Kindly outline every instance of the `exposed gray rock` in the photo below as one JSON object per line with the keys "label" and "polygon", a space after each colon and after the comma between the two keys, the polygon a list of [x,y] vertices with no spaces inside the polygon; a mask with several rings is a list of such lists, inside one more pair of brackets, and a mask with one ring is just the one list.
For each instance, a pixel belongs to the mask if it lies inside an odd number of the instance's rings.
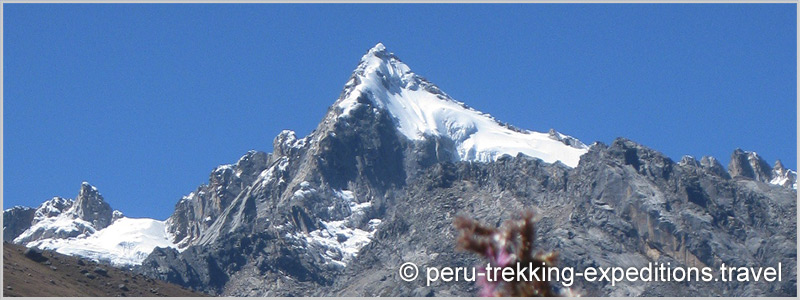
{"label": "exposed gray rock", "polygon": [[108,203],[105,202],[102,196],[97,189],[86,182],[83,182],[77,199],[68,213],[77,218],[90,222],[97,231],[104,228],[111,224],[113,217],[113,211]]}
{"label": "exposed gray rock", "polygon": [[263,152],[250,151],[241,158],[236,164],[218,166],[209,177],[209,184],[200,186],[197,190],[182,198],[175,207],[175,211],[168,220],[168,230],[175,238],[175,242],[181,247],[185,247],[196,241],[220,216],[225,209],[229,207],[234,198],[254,182],[270,163],[271,156]]}
{"label": "exposed gray rock", "polygon": [[[433,172],[427,179],[421,177],[407,186],[408,194],[394,211],[394,216],[386,219],[373,242],[354,265],[348,267],[342,280],[337,282],[337,292],[342,295],[414,295],[417,284],[405,284],[396,277],[396,268],[404,261],[414,261],[420,265],[451,266],[471,266],[478,262],[452,250],[452,242],[456,234],[450,226],[453,215],[462,214],[479,218],[490,224],[495,224],[526,208],[536,208],[541,217],[537,229],[542,250],[555,250],[560,253],[561,265],[580,269],[590,266],[645,266],[649,262],[669,262],[673,265],[718,267],[723,262],[728,265],[787,266],[796,262],[795,234],[796,214],[795,191],[726,180],[711,176],[698,177],[694,167],[678,167],[661,154],[626,140],[618,140],[608,147],[599,145],[583,158],[575,170],[562,170],[522,157],[483,166],[458,164]],[[793,266],[785,273],[792,278],[777,285],[765,282],[727,284],[661,284],[625,283],[612,287],[606,284],[577,282],[574,289],[585,295],[759,295],[794,295],[796,273]],[[435,289],[438,295],[469,295],[475,290],[466,285],[440,283]],[[443,184],[432,180],[449,173],[457,177]],[[757,248],[748,248],[751,240],[772,240],[778,244],[760,243]],[[379,281],[384,275],[394,280]],[[365,280],[358,274],[370,274]]]}
{"label": "exposed gray rock", "polygon": [[10,242],[31,226],[36,209],[27,207],[17,206],[3,211],[3,242]]}
{"label": "exposed gray rock", "polygon": [[407,260],[422,265],[470,267],[480,262],[473,256],[454,251],[455,232],[451,224],[454,216],[461,214],[475,217],[492,224],[501,222],[528,208],[536,209],[541,217],[537,228],[541,249],[559,251],[562,265],[580,269],[590,266],[645,266],[649,263],[670,263],[674,266],[706,266],[718,268],[721,263],[738,266],[776,266],[779,261],[785,267],[786,281],[774,285],[761,282],[720,284],[704,283],[622,283],[612,288],[609,284],[577,281],[573,289],[584,295],[652,296],[679,295],[793,295],[796,284],[796,231],[796,192],[789,189],[708,175],[703,165],[676,164],[662,154],[625,139],[618,139],[609,146],[596,144],[575,169],[522,156],[504,158],[489,164],[439,162],[408,175],[403,186],[383,190],[380,209],[372,215],[383,220],[371,241],[343,268],[332,268],[324,250],[294,237],[302,222],[315,222],[330,213],[328,209],[316,209],[314,204],[336,197],[320,191],[325,184],[314,186],[310,202],[299,202],[309,221],[297,221],[288,211],[289,228],[266,227],[258,231],[229,234],[213,243],[190,247],[182,253],[169,249],[159,249],[147,259],[141,270],[149,275],[220,295],[315,295],[348,295],[460,296],[475,295],[475,286],[468,283],[440,283],[428,289],[420,289],[421,283],[406,283],[397,278],[397,267]]}
{"label": "exposed gray rock", "polygon": [[763,182],[769,182],[772,177],[771,171],[772,169],[756,152],[747,152],[740,149],[736,149],[731,156],[731,160],[728,167],[730,175],[733,177],[740,176]]}
{"label": "exposed gray rock", "polygon": [[682,157],[680,163],[679,161],[679,165],[683,166],[687,166],[696,167],[694,168],[700,167],[700,163],[693,157],[688,155],[686,155]]}
{"label": "exposed gray rock", "polygon": [[700,163],[704,170],[709,173],[726,179],[730,179],[730,175],[725,169],[721,163],[715,158],[710,156],[703,156]]}
{"label": "exposed gray rock", "polygon": [[774,171],[783,172],[781,171],[786,171],[786,168],[785,168],[780,160],[777,160],[774,165],[773,168]]}

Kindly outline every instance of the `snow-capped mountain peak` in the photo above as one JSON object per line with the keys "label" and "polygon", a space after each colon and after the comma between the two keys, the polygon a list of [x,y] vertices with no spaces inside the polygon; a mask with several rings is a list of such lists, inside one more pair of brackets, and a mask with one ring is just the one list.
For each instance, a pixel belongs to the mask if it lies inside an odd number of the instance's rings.
{"label": "snow-capped mountain peak", "polygon": [[392,53],[388,52],[383,44],[379,43],[363,56],[359,65],[346,85],[342,95],[336,105],[341,111],[340,117],[345,118],[349,117],[352,111],[364,105],[370,105],[377,109],[384,110],[391,114],[400,133],[410,140],[421,140],[430,137],[439,137],[451,140],[455,145],[459,160],[490,162],[506,154],[514,156],[520,153],[539,158],[548,163],[559,161],[571,167],[576,167],[581,155],[587,152],[588,147],[575,138],[553,131],[546,133],[518,129],[501,123],[489,115],[473,109],[449,96],[424,78],[412,72],[410,68]]}
{"label": "snow-capped mountain peak", "polygon": [[371,55],[373,55],[380,52],[386,52],[386,48],[384,44],[380,42],[379,42],[369,50],[368,51],[366,56]]}
{"label": "snow-capped mountain peak", "polygon": [[165,228],[165,222],[146,218],[137,219],[125,217],[121,212],[113,210],[104,200],[98,189],[87,182],[83,182],[78,197],[74,200],[56,197],[42,203],[35,211],[27,229],[13,239],[14,243],[56,251],[63,254],[80,256],[117,265],[126,266],[138,264],[156,247],[174,247]]}

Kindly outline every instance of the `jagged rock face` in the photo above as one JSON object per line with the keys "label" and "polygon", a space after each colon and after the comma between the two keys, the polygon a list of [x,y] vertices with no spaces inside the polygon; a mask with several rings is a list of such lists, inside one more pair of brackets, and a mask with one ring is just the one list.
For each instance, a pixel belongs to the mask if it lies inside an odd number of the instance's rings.
{"label": "jagged rock face", "polygon": [[537,225],[538,244],[541,249],[558,251],[561,265],[581,269],[590,266],[646,266],[649,262],[688,266],[707,266],[718,268],[721,263],[729,265],[790,266],[786,273],[789,279],[779,284],[765,283],[732,283],[727,285],[698,283],[625,283],[612,287],[606,284],[577,281],[574,289],[584,295],[594,296],[787,295],[794,295],[796,283],[796,226],[796,195],[793,190],[747,181],[734,181],[715,176],[703,175],[705,171],[693,165],[678,165],[659,153],[626,140],[617,140],[610,146],[597,145],[583,157],[579,166],[572,170],[542,163],[525,157],[511,158],[486,165],[466,164],[444,164],[430,169],[429,173],[409,183],[404,195],[376,233],[376,238],[334,285],[334,295],[413,295],[458,296],[475,295],[475,289],[471,284],[444,283],[428,288],[416,283],[404,283],[397,276],[395,268],[406,261],[433,266],[472,266],[478,263],[472,256],[452,250],[457,233],[452,227],[453,216],[461,214],[478,218],[489,224],[496,224],[527,208],[536,208],[540,219]]}
{"label": "jagged rock face", "polygon": [[731,177],[741,176],[764,182],[769,182],[771,178],[771,171],[772,169],[769,164],[754,152],[747,152],[740,149],[736,149],[731,156],[731,160],[728,167]]}
{"label": "jagged rock face", "polygon": [[78,218],[90,222],[97,231],[110,225],[113,220],[113,211],[108,203],[105,202],[102,196],[96,188],[85,182],[82,185],[78,196],[68,213],[76,218]]}
{"label": "jagged rock face", "polygon": [[10,242],[31,226],[36,209],[18,206],[3,211],[3,242]]}
{"label": "jagged rock face", "polygon": [[717,176],[724,177],[722,178],[730,179],[730,175],[725,169],[721,163],[715,158],[710,156],[703,156],[700,162],[701,166],[708,172]]}
{"label": "jagged rock face", "polygon": [[201,186],[189,195],[181,199],[175,207],[175,211],[167,221],[169,231],[180,248],[185,248],[198,239],[232,202],[235,197],[254,181],[257,177],[269,165],[271,156],[263,152],[250,151],[241,158],[235,165],[223,165],[215,169],[209,177],[209,184]]}
{"label": "jagged rock face", "polygon": [[729,167],[730,176],[734,177],[739,176],[770,184],[782,186],[788,188],[796,189],[797,179],[796,172],[785,168],[780,160],[776,161],[774,167],[770,167],[768,163],[756,153],[744,151],[740,149],[736,149],[732,155]]}
{"label": "jagged rock face", "polygon": [[[203,247],[191,247],[182,253],[165,250],[151,255],[141,269],[149,275],[224,295],[345,295],[466,296],[476,294],[475,286],[467,283],[441,283],[429,288],[401,281],[395,268],[407,260],[422,265],[470,267],[478,263],[475,257],[454,250],[455,231],[452,225],[453,217],[462,213],[495,225],[525,209],[535,208],[540,218],[537,229],[541,249],[559,251],[561,264],[579,269],[591,266],[643,266],[650,262],[677,265],[720,267],[721,262],[730,265],[787,266],[783,283],[732,283],[725,285],[706,283],[676,284],[621,283],[615,286],[577,281],[574,289],[585,295],[636,295],[640,296],[689,295],[794,295],[796,283],[796,194],[794,190],[747,180],[732,180],[708,172],[703,166],[675,163],[660,153],[621,138],[608,146],[600,144],[593,147],[577,168],[571,169],[559,164],[547,164],[527,156],[508,157],[486,164],[439,162],[407,179],[406,186],[387,192],[383,200],[383,213],[376,214],[382,221],[369,242],[343,268],[333,268],[324,251],[309,241],[273,227],[266,228],[265,232],[233,234]],[[306,196],[321,202],[337,197],[315,191]]]}
{"label": "jagged rock face", "polygon": [[[779,261],[786,267],[783,283],[619,283],[614,288],[608,283],[575,282],[575,290],[588,296],[771,295],[791,296],[796,294],[796,190],[763,183],[755,174],[768,169],[746,157],[732,168],[736,176],[752,170],[754,174],[733,179],[717,160],[706,156],[699,163],[692,157],[677,163],[660,153],[622,138],[607,146],[598,142],[588,149],[578,140],[552,131],[544,136],[583,154],[573,167],[524,155],[499,155],[491,161],[470,161],[462,158],[483,156],[460,153],[461,127],[447,127],[456,131],[409,138],[384,98],[372,89],[358,88],[367,77],[399,95],[409,86],[448,99],[437,87],[400,68],[383,68],[368,77],[362,63],[317,128],[308,137],[298,138],[293,131],[283,131],[274,140],[274,153],[250,172],[253,176],[238,181],[219,168],[213,172],[211,182],[180,202],[170,220],[175,237],[186,250],[156,249],[137,270],[145,274],[218,295],[253,296],[475,296],[473,283],[438,283],[430,288],[419,282],[408,283],[398,279],[397,268],[404,262],[435,266],[470,267],[479,263],[475,257],[454,250],[456,234],[451,222],[460,213],[495,225],[526,209],[535,209],[540,217],[537,243],[542,249],[559,251],[562,265],[583,269],[589,266],[646,266],[649,262],[686,266],[776,266]],[[378,48],[369,51],[385,61],[396,59]]]}

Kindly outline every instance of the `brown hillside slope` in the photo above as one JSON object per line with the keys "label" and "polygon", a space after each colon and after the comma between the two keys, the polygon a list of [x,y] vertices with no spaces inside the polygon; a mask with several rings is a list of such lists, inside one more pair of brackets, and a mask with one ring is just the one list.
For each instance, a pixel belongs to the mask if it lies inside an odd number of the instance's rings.
{"label": "brown hillside slope", "polygon": [[138,297],[159,296],[178,296],[182,297],[207,295],[182,288],[176,285],[148,278],[129,271],[49,251],[44,251],[40,263],[24,255],[25,247],[3,242],[3,271],[2,286],[3,296],[25,296],[52,297],[67,296],[71,297],[80,296],[134,296]]}

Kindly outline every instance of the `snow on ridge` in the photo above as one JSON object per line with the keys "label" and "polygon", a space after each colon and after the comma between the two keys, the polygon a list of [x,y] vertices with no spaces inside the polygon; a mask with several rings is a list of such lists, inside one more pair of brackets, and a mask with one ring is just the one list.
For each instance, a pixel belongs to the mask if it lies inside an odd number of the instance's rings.
{"label": "snow on ridge", "polygon": [[178,248],[171,241],[167,232],[165,222],[146,218],[135,218],[121,217],[105,228],[90,235],[83,235],[71,238],[51,238],[30,242],[25,246],[52,250],[67,255],[72,255],[100,261],[105,261],[117,266],[128,266],[139,265],[152,251],[156,247],[167,247]]}
{"label": "snow on ridge", "polygon": [[[385,53],[385,47],[379,43],[364,56],[355,76],[347,85],[353,89],[337,105],[342,111],[341,117],[350,115],[351,111],[361,105],[357,100],[363,95],[369,95],[376,107],[387,110],[395,119],[399,131],[410,140],[421,140],[429,136],[436,136],[448,138],[455,142],[459,160],[488,162],[493,161],[505,154],[515,156],[520,153],[541,159],[549,163],[560,161],[571,168],[577,166],[580,156],[588,151],[588,147],[576,139],[560,133],[556,135],[526,130],[518,130],[502,124],[489,115],[468,107],[464,104],[453,99],[423,78],[413,73],[408,66],[392,55]],[[573,143],[564,142],[564,137]]]}
{"label": "snow on ridge", "polygon": [[224,164],[217,166],[212,172],[215,176],[219,176],[227,171],[231,171],[232,172],[234,170],[235,166],[234,164]]}
{"label": "snow on ridge", "polygon": [[75,200],[58,197],[54,197],[44,202],[38,207],[36,209],[33,221],[37,223],[48,218],[56,217],[60,215],[67,210],[71,208]]}
{"label": "snow on ridge", "polygon": [[3,210],[4,212],[8,212],[13,210],[16,209],[29,209],[29,207],[24,206],[20,205],[16,205],[14,206]]}
{"label": "snow on ridge", "polygon": [[284,129],[278,134],[277,139],[281,141],[280,144],[284,145],[290,148],[298,149],[304,147],[308,141],[308,136],[301,138],[297,138],[296,132],[292,130],[288,130]]}
{"label": "snow on ridge", "polygon": [[787,183],[791,183],[791,188],[797,190],[797,173],[789,169],[786,169],[781,172],[777,170],[773,170],[773,177],[769,183],[775,185],[787,187]]}
{"label": "snow on ridge", "polygon": [[37,209],[35,220],[37,222],[13,240],[14,243],[23,243],[27,242],[28,247],[45,233],[49,232],[57,239],[67,237],[76,237],[80,238],[90,235],[96,231],[91,222],[78,218],[72,218],[63,213],[53,217],[46,217],[37,219],[40,215]]}
{"label": "snow on ridge", "polygon": [[84,186],[89,187],[92,191],[96,192],[99,190],[94,186],[89,183],[90,182],[84,181],[83,181],[81,185],[82,185],[82,187]]}

